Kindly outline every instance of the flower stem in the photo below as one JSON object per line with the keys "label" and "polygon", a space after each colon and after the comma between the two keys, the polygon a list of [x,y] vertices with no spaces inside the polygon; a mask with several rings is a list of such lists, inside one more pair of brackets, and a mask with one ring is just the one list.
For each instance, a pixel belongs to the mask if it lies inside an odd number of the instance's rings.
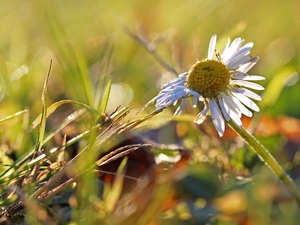
{"label": "flower stem", "polygon": [[264,162],[282,182],[287,188],[292,196],[294,197],[297,203],[299,208],[300,208],[300,193],[292,179],[288,176],[280,165],[276,160],[264,146],[252,135],[245,129],[242,127],[237,126],[232,120],[228,121],[227,122],[235,132],[239,134],[248,144]]}

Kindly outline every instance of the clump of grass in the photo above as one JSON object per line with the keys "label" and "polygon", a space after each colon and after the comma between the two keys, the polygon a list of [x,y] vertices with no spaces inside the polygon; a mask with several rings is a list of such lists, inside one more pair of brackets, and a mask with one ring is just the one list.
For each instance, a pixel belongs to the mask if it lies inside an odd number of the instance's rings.
{"label": "clump of grass", "polygon": [[[193,62],[202,50],[201,40],[211,35],[210,31],[212,27],[218,31],[234,36],[242,32],[253,36],[252,30],[268,30],[268,21],[254,21],[250,3],[243,1],[239,3],[245,15],[245,21],[240,21],[241,11],[235,12],[223,2],[206,2],[206,8],[195,2],[193,8],[178,1],[144,6],[132,0],[132,4],[122,5],[90,1],[79,3],[34,1],[23,7],[14,2],[3,6],[11,15],[1,14],[3,32],[0,44],[1,99],[0,122],[0,224],[216,224],[296,224],[300,214],[296,203],[272,174],[242,141],[228,131],[223,139],[216,136],[209,121],[200,126],[192,125],[193,117],[188,115],[172,118],[171,111],[151,111],[151,103],[143,105],[157,93],[156,83],[186,70],[186,66]],[[277,33],[266,32],[264,41],[258,42],[258,50],[266,60],[262,64],[268,66],[263,71],[271,80],[266,86],[265,97],[260,106],[261,110],[276,116],[291,109],[286,104],[289,91],[298,90],[297,86],[290,88],[296,77],[294,59],[287,63],[283,58],[297,59],[297,54],[291,48],[292,39],[287,29],[286,37],[277,39]],[[261,113],[250,122],[249,130],[256,132],[260,141],[266,145],[289,173],[298,180],[298,166],[297,139],[291,139],[289,134],[274,128],[273,124],[280,121]],[[114,82],[126,82],[133,88],[135,96],[131,105],[118,106],[114,110],[107,108],[111,100],[119,98],[111,89]],[[119,24],[115,27],[115,16],[126,17],[133,6],[143,23],[136,32],[125,26],[121,30]],[[284,13],[277,13],[282,22],[276,29],[286,29],[291,23]],[[274,18],[274,12],[262,4],[260,9],[266,17]],[[286,12],[286,3],[275,3],[270,8]],[[274,60],[266,57],[275,46],[279,56]],[[216,25],[225,17],[229,28]],[[155,6],[156,18],[147,12]],[[186,9],[191,19],[183,20],[181,15],[187,15]],[[175,25],[176,29],[161,32]],[[48,64],[52,58],[51,72]],[[192,112],[193,108],[188,106],[187,111]],[[172,17],[167,9],[175,13]],[[110,20],[110,24],[99,22]],[[17,77],[15,71],[22,72]]]}

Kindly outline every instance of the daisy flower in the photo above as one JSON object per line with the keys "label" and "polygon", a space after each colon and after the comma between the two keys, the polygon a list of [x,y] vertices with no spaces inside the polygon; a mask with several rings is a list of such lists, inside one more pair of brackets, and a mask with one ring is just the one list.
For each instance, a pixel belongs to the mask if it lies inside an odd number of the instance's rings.
{"label": "daisy flower", "polygon": [[198,101],[205,103],[202,111],[195,117],[194,122],[200,125],[209,114],[211,117],[214,125],[220,137],[224,134],[225,126],[225,121],[232,121],[241,128],[242,124],[240,119],[242,114],[251,118],[253,114],[251,110],[259,112],[259,107],[251,100],[261,100],[261,97],[249,89],[256,90],[265,90],[262,86],[251,81],[265,80],[263,76],[247,75],[248,71],[257,63],[259,57],[251,57],[249,54],[253,44],[251,41],[243,46],[244,40],[238,37],[231,43],[229,39],[222,53],[215,50],[217,37],[215,34],[210,41],[207,58],[197,62],[191,67],[189,71],[181,74],[176,78],[172,80],[168,83],[162,86],[160,93],[152,101],[156,101],[156,108],[161,109],[177,103],[179,99],[181,102],[174,115],[179,115],[185,107],[189,98],[192,98],[192,105],[196,108]]}

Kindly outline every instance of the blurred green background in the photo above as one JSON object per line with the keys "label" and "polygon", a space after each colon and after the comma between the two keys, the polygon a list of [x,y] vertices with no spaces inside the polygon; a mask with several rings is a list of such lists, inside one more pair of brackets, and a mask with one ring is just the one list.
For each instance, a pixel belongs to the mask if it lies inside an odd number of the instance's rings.
{"label": "blurred green background", "polygon": [[[29,125],[41,112],[41,95],[51,59],[53,63],[48,86],[47,99],[48,104],[64,99],[76,100],[99,109],[104,88],[110,76],[113,83],[107,110],[108,112],[118,105],[126,106],[131,105],[138,109],[155,96],[159,91],[162,84],[167,82],[176,76],[158,63],[151,54],[124,31],[125,28],[138,35],[156,47],[156,54],[179,73],[186,71],[199,59],[206,58],[209,40],[214,33],[218,35],[217,47],[221,52],[228,37],[232,40],[237,37],[242,37],[247,42],[255,42],[250,54],[261,57],[259,62],[249,73],[265,76],[266,80],[259,83],[267,88],[263,94],[263,101],[259,103],[261,110],[274,118],[284,115],[300,118],[300,97],[298,77],[300,62],[300,22],[299,17],[300,1],[293,0],[283,1],[263,0],[259,1],[235,0],[177,0],[153,1],[129,0],[124,1],[64,0],[56,0],[52,1],[40,0],[22,1],[1,1],[0,14],[0,119],[23,109],[29,109]],[[185,193],[184,185],[194,188],[209,183],[207,191],[214,187],[222,188],[220,183],[213,179],[207,182],[198,171],[207,171],[202,168],[197,169],[198,165],[207,162],[219,169],[215,170],[209,167],[208,171],[226,180],[226,185],[245,190],[246,197],[237,190],[236,194],[242,205],[247,202],[249,208],[262,207],[248,213],[262,219],[256,224],[267,224],[271,210],[271,203],[273,196],[261,201],[260,192],[268,198],[266,191],[269,187],[276,189],[277,181],[269,171],[258,169],[254,166],[260,162],[247,147],[236,145],[231,149],[232,143],[218,140],[208,135],[199,135],[199,129],[192,124],[179,124],[177,130],[185,145],[194,150],[195,158],[182,185]],[[299,178],[299,156],[290,164],[291,159],[299,149],[297,136],[295,146],[286,146],[286,141],[280,134],[271,132],[273,136],[262,138],[262,142],[281,160],[285,169],[295,170],[294,175]],[[2,125],[0,133],[1,143],[16,143],[23,126],[21,120]],[[289,218],[290,225],[298,215],[295,205],[280,202],[278,208],[283,215],[279,221]],[[15,150],[27,151],[35,142],[29,133],[36,131],[28,130],[20,148],[15,145]],[[247,176],[252,173],[258,176],[258,186],[253,189],[251,181],[230,181],[237,175]],[[172,125],[161,132],[172,137],[168,130],[175,130]],[[230,201],[224,190],[224,196],[218,196],[225,202]],[[163,115],[172,115],[174,109],[166,109]],[[59,116],[64,116],[71,112],[61,110]],[[279,153],[285,147],[286,152]],[[247,211],[247,205],[242,210]],[[265,130],[271,129],[266,125]],[[292,206],[292,210],[287,209]]]}
{"label": "blurred green background", "polygon": [[[182,1],[88,1],[31,1],[2,1],[0,12],[0,26],[1,96],[7,95],[1,103],[1,117],[24,108],[30,108],[35,115],[40,109],[39,98],[51,58],[53,63],[49,86],[49,95],[50,101],[67,98],[84,102],[93,105],[97,100],[90,90],[103,81],[104,75],[111,75],[116,93],[110,100],[110,109],[119,104],[127,105],[131,100],[135,106],[142,105],[153,97],[158,91],[162,82],[170,80],[174,75],[166,74],[166,70],[159,65],[143,48],[124,32],[122,27],[126,26],[134,33],[138,33],[142,30],[151,42],[160,39],[156,53],[179,72],[186,71],[197,59],[206,57],[209,40],[213,34],[218,34],[220,46],[229,37],[234,38],[239,36],[244,38],[246,42],[251,41],[255,44],[251,54],[260,56],[260,62],[250,73],[263,75],[267,78],[263,85],[267,85],[277,74],[284,73],[284,77],[276,80],[280,83],[285,83],[285,77],[299,70],[299,61],[300,35],[298,13],[300,5],[299,1],[272,1],[264,0],[257,2],[243,0],[239,1],[198,1],[194,0]],[[298,101],[300,83],[290,86],[286,86],[280,95],[278,101],[267,111],[273,115],[285,114],[300,117],[299,111],[300,101]],[[28,66],[29,73],[22,77],[22,71],[12,79],[13,72],[23,65]],[[296,73],[288,85],[294,84],[298,79]],[[111,60],[107,57],[112,48]],[[105,60],[110,62],[107,70]],[[273,95],[277,90],[271,90]]]}

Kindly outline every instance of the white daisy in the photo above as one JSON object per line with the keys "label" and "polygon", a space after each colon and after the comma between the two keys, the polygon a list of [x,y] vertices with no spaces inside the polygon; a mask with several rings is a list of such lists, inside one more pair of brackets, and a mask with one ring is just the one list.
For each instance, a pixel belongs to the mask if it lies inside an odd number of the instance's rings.
{"label": "white daisy", "polygon": [[225,121],[233,120],[238,126],[242,127],[242,123],[240,119],[243,114],[249,117],[253,115],[251,110],[259,112],[259,107],[250,99],[261,100],[261,97],[248,89],[259,90],[265,90],[262,86],[250,81],[265,80],[262,76],[247,75],[247,72],[258,62],[258,57],[251,57],[249,54],[253,45],[252,41],[242,46],[244,40],[240,38],[236,38],[231,44],[229,38],[224,50],[221,54],[215,50],[217,36],[213,35],[210,41],[208,52],[208,58],[195,63],[188,72],[180,74],[177,78],[162,86],[160,93],[152,100],[156,102],[156,108],[161,109],[167,107],[172,104],[176,104],[178,100],[182,101],[174,115],[179,115],[185,107],[189,97],[191,97],[193,106],[196,107],[198,101],[204,102],[204,109],[198,114],[194,120],[195,123],[200,124],[204,121],[207,115],[211,115],[214,125],[220,137],[224,134],[225,126]]}

